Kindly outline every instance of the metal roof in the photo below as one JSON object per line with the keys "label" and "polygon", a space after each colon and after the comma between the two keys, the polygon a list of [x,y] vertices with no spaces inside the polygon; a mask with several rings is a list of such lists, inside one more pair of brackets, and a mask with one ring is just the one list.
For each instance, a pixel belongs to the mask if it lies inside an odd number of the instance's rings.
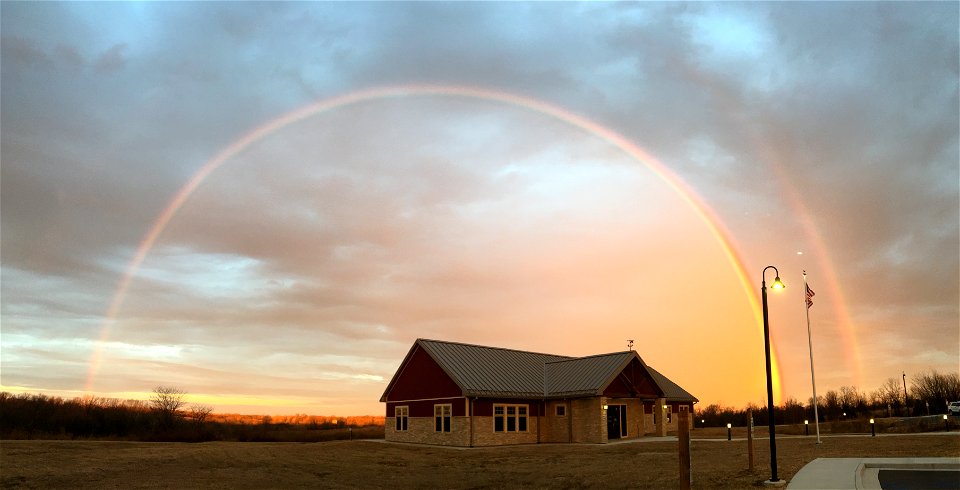
{"label": "metal roof", "polygon": [[617,375],[631,359],[640,357],[634,352],[628,351],[578,358],[570,358],[562,360],[547,362],[545,366],[544,377],[544,396],[562,396],[599,395],[613,377]]}
{"label": "metal roof", "polygon": [[698,399],[650,366],[646,366],[648,370],[653,377],[657,384],[664,392],[666,400],[671,401],[687,401],[698,402]]}
{"label": "metal roof", "polygon": [[565,356],[560,356],[507,349],[424,339],[418,339],[417,342],[463,390],[466,396],[540,397],[544,397],[544,366],[546,362],[565,359]]}
{"label": "metal roof", "polygon": [[679,401],[697,401],[694,397],[658,372],[646,365],[635,351],[628,351],[575,358],[573,357],[427,339],[418,339],[415,344],[428,353],[448,376],[462,389],[465,396],[516,398],[552,398],[599,395],[633,358],[638,359],[647,369],[668,400]]}

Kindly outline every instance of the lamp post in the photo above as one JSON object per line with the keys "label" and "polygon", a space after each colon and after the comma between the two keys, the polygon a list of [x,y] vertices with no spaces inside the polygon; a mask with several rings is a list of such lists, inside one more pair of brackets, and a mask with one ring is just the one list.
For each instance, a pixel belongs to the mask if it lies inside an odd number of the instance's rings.
{"label": "lamp post", "polygon": [[778,271],[776,267],[771,265],[763,269],[762,274],[761,294],[764,337],[767,397],[768,421],[770,442],[771,476],[770,480],[764,482],[765,484],[774,485],[782,485],[784,482],[778,478],[777,469],[777,460],[775,436],[775,430],[772,377],[770,343],[767,297],[765,279],[765,274],[768,269],[773,269],[775,273],[775,278],[771,288],[774,289],[782,289],[786,286],[780,280]]}
{"label": "lamp post", "polygon": [[730,441],[732,440],[732,436],[731,431],[732,425],[731,423],[727,423],[728,435],[728,441]]}

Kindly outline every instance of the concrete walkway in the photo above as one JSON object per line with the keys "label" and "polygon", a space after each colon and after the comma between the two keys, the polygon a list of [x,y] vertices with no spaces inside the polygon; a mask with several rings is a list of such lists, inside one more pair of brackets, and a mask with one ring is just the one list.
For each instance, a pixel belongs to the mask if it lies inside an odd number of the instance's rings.
{"label": "concrete walkway", "polygon": [[868,489],[913,490],[960,489],[960,458],[945,457],[943,458],[818,458],[801,468],[790,481],[787,488],[791,490],[817,490],[821,489],[840,490]]}
{"label": "concrete walkway", "polygon": [[[821,434],[821,439],[842,438],[870,438],[914,436],[926,436],[933,437],[950,436],[955,437],[959,435],[955,430],[951,432],[896,433],[886,433],[873,436],[869,433],[833,434]],[[607,445],[629,443],[656,442],[669,441],[677,441],[678,437],[674,435],[659,437],[648,435],[640,438],[608,441]],[[724,437],[717,437],[705,438],[691,437],[691,441],[696,442],[727,442],[746,441],[747,437],[734,437],[729,441]],[[815,441],[817,436],[793,435],[778,435],[776,435],[776,440],[791,439],[807,439]],[[763,436],[754,436],[754,441],[769,441],[765,433]]]}

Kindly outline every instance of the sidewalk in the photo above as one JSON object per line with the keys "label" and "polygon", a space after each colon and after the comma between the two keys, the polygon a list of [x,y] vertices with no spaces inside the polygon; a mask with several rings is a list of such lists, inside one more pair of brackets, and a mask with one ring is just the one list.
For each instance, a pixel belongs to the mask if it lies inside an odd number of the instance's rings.
{"label": "sidewalk", "polygon": [[960,489],[960,458],[945,457],[947,458],[818,458],[804,466],[789,482],[787,489],[796,490],[808,490],[827,489],[840,490],[893,488],[906,490],[911,489]]}

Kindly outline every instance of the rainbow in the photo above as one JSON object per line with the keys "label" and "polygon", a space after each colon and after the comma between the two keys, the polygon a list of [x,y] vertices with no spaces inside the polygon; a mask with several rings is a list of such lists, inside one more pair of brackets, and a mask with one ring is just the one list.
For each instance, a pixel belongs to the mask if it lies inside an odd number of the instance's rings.
{"label": "rainbow", "polygon": [[[753,142],[754,148],[769,165],[779,185],[778,188],[784,192],[790,207],[798,217],[805,236],[811,239],[819,267],[824,274],[810,284],[811,288],[818,291],[825,287],[828,293],[820,297],[831,297],[834,309],[833,315],[839,322],[839,329],[844,346],[845,358],[849,372],[854,373],[853,386],[863,386],[863,365],[857,337],[856,327],[846,306],[845,296],[826,245],[822,236],[801,196],[794,186],[790,185],[791,180],[786,171],[779,152],[760,138],[755,138]],[[825,280],[825,285],[818,280]]]}
{"label": "rainbow", "polygon": [[[91,392],[100,366],[104,344],[109,340],[112,327],[133,278],[165,228],[196,189],[214,171],[255,142],[287,126],[317,114],[358,103],[382,99],[417,96],[444,96],[486,100],[520,107],[549,116],[601,138],[648,167],[686,202],[717,239],[725,256],[733,267],[753,312],[756,326],[762,331],[762,316],[756,292],[752,287],[741,258],[733,245],[731,235],[718,217],[692,189],[667,167],[642,148],[620,134],[589,119],[555,105],[526,96],[476,87],[440,85],[401,85],[365,89],[318,101],[287,113],[250,131],[219,152],[202,166],[173,197],[148,230],[127,266],[110,303],[100,330],[98,342],[91,357],[85,390]],[[775,394],[778,400],[782,398],[782,392],[779,356],[773,344],[774,353],[772,365]]]}

